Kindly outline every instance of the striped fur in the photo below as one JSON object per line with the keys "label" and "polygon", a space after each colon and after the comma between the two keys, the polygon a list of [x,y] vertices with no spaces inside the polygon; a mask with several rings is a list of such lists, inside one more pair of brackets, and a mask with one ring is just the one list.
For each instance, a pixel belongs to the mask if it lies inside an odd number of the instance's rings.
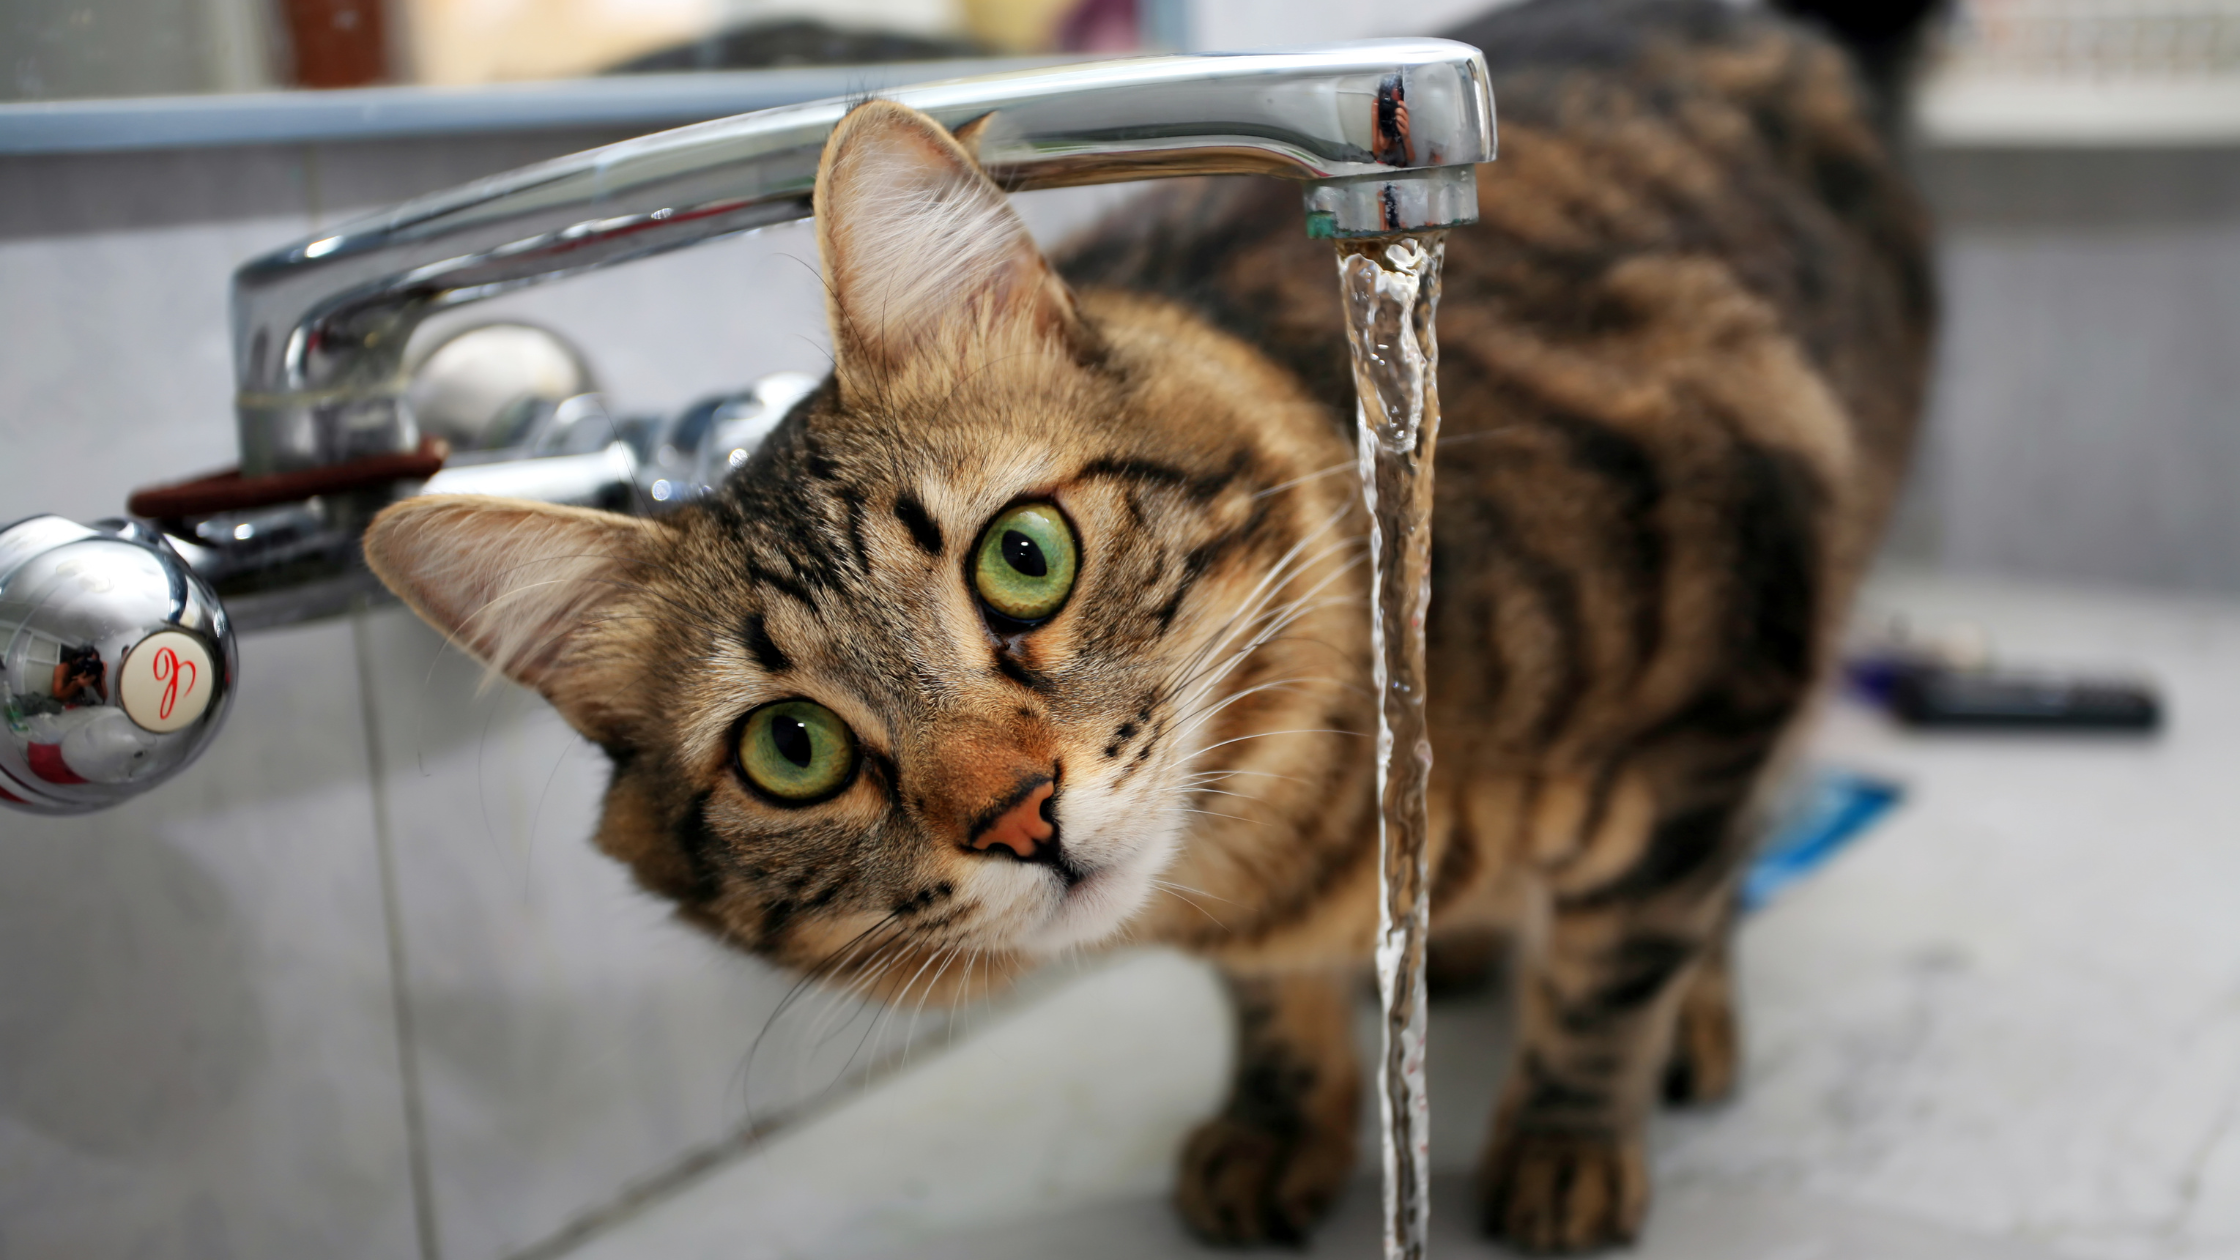
{"label": "striped fur", "polygon": [[[1583,1250],[1633,1237],[1648,1199],[1640,1131],[1659,1084],[1679,1102],[1722,1096],[1737,1072],[1723,937],[1751,809],[1827,662],[1831,636],[1894,494],[1920,407],[1934,307],[1924,220],[1842,51],[1729,5],[1574,2],[1527,5],[1457,33],[1488,51],[1502,113],[1502,161],[1480,174],[1481,225],[1451,236],[1440,321],[1445,429],[1439,459],[1431,637],[1435,929],[1452,941],[1512,938],[1523,1039],[1479,1174],[1486,1228],[1532,1250]],[[1350,401],[1337,304],[1297,226],[1289,189],[1214,183],[1160,190],[1161,211],[1113,224],[1077,252],[1066,270],[1078,286],[1121,283],[1169,294],[1261,347],[1342,415]],[[1241,974],[1287,963],[1324,924],[1265,896],[1225,934],[1175,909],[1166,930],[1227,956]],[[1243,1241],[1297,1232],[1279,1175],[1213,1209],[1194,1165],[1181,1201],[1203,1233]],[[1322,1137],[1294,1138],[1302,1160],[1351,1140],[1351,1115],[1327,1110]],[[1364,930],[1373,871],[1357,860],[1343,897]],[[1196,875],[1187,851],[1176,877],[1233,898],[1239,891]]]}
{"label": "striped fur", "polygon": [[[874,101],[835,132],[816,194],[837,355],[835,375],[710,502],[652,524],[444,499],[393,508],[368,537],[376,570],[467,648],[540,689],[616,762],[598,841],[693,922],[776,961],[873,994],[970,994],[1053,953],[1124,940],[1171,942],[1218,960],[1239,996],[1243,1035],[1236,1095],[1186,1150],[1177,1202],[1201,1234],[1236,1243],[1301,1239],[1349,1172],[1357,1083],[1347,1015],[1376,917],[1361,516],[1351,478],[1351,398],[1329,247],[1305,239],[1295,188],[1251,181],[1164,184],[1048,267],[965,148],[910,110]],[[1828,662],[1831,636],[1889,504],[1920,405],[1933,307],[1923,221],[1844,54],[1779,20],[1720,3],[1553,0],[1504,13],[1460,33],[1488,50],[1503,114],[1503,161],[1481,173],[1482,222],[1448,243],[1432,638],[1434,924],[1445,952],[1512,939],[1522,1038],[1480,1173],[1486,1227],[1533,1250],[1583,1250],[1632,1237],[1648,1201],[1641,1128],[1660,1086],[1680,1101],[1719,1096],[1737,1073],[1723,939],[1752,809]],[[1024,500],[1057,502],[1081,538],[1080,583],[1059,616],[1031,631],[984,615],[969,591],[968,556],[989,519]],[[749,709],[788,696],[818,700],[856,730],[863,770],[831,801],[782,809],[743,787],[730,744]],[[968,844],[974,825],[1049,774],[1062,857],[1036,865]]]}

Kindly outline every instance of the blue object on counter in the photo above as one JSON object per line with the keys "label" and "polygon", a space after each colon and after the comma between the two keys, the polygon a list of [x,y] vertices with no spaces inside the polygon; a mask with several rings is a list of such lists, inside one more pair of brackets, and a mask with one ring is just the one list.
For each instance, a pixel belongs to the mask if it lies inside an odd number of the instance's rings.
{"label": "blue object on counter", "polygon": [[1739,896],[1745,912],[1762,908],[1785,887],[1811,873],[1903,799],[1904,787],[1891,781],[1832,767],[1808,769],[1802,782],[1777,814],[1767,839],[1745,875]]}

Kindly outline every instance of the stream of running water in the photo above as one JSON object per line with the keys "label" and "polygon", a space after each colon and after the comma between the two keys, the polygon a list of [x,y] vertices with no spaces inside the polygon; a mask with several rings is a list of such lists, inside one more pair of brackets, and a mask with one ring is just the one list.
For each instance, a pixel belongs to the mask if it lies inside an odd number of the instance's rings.
{"label": "stream of running water", "polygon": [[1442,232],[1341,242],[1338,259],[1358,401],[1358,458],[1371,529],[1373,674],[1379,701],[1377,737],[1381,900],[1375,965],[1382,1005],[1382,1047],[1376,1078],[1383,1129],[1384,1240],[1386,1260],[1421,1260],[1428,1227],[1428,1116],[1425,1075],[1425,964],[1429,914],[1426,794],[1432,758],[1425,715],[1425,617],[1428,609],[1434,450],[1439,427],[1435,318],[1444,248]]}

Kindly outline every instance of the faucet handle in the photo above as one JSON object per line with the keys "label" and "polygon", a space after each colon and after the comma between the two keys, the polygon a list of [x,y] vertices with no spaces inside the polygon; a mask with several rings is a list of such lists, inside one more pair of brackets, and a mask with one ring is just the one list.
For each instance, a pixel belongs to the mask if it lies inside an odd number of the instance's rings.
{"label": "faucet handle", "polygon": [[55,516],[37,516],[0,529],[0,804],[39,814],[78,814],[114,805],[171,778],[198,757],[220,730],[232,699],[237,659],[233,628],[215,593],[153,529],[139,522],[113,519],[86,526]]}

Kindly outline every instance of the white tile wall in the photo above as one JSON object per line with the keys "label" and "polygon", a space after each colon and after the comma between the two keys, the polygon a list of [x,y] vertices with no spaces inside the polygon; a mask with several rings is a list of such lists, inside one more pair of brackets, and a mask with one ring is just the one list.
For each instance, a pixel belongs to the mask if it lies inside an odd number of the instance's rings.
{"label": "white tile wall", "polygon": [[403,1104],[376,846],[349,626],[330,624],[262,635],[245,659],[229,731],[195,768],[165,788],[105,814],[62,820],[0,813],[0,1254],[12,1257],[401,1257],[415,1251]]}
{"label": "white tile wall", "polygon": [[0,159],[0,431],[9,455],[0,459],[0,520],[47,511],[88,519],[118,512],[133,487],[234,463],[226,281],[237,263],[309,231],[301,161],[273,150],[245,150],[212,162],[184,154]]}
{"label": "white tile wall", "polygon": [[1940,231],[1946,322],[1928,429],[1899,529],[1899,547],[1911,562],[2066,580],[2240,593],[2240,417],[2232,401],[2240,395],[2240,148],[2203,146],[2156,149],[1944,150],[1916,155]]}
{"label": "white tile wall", "polygon": [[1998,310],[2002,319],[1955,319],[1931,451],[1942,486],[1940,558],[1967,568],[2183,588],[2240,591],[2240,229],[2240,196],[2231,217],[2206,221],[2109,225],[2086,233],[2018,234],[1958,224],[1946,246],[1946,273],[1956,311]]}
{"label": "white tile wall", "polygon": [[[244,640],[242,704],[213,754],[178,781],[122,810],[61,823],[0,816],[0,1255],[412,1255],[424,1242],[449,1260],[509,1256],[749,1123],[828,1096],[836,1081],[945,1026],[938,1012],[909,1025],[823,998],[771,1018],[790,983],[679,926],[586,843],[606,767],[539,702],[508,686],[483,694],[476,671],[406,613],[394,610]],[[575,135],[0,162],[0,521],[45,510],[87,519],[118,512],[131,489],[233,462],[226,282],[237,263],[355,213],[607,138]],[[585,348],[618,409],[661,413],[781,369],[818,371],[827,363],[813,234],[804,226],[772,230],[469,307],[450,322],[525,317],[556,328]],[[393,992],[368,752],[378,754],[403,969]],[[1023,199],[1037,229],[1055,236],[1114,198],[1089,190]],[[361,649],[375,701],[368,712],[357,683]],[[414,1217],[414,1154],[429,1191]]]}

